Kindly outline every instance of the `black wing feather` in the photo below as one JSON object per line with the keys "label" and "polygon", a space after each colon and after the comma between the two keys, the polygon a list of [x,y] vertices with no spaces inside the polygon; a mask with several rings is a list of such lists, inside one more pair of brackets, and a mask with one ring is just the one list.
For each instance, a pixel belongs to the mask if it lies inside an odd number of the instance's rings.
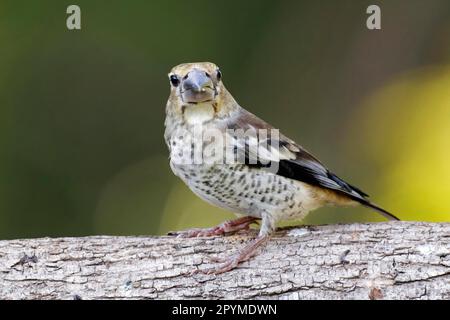
{"label": "black wing feather", "polygon": [[[329,189],[347,196],[353,200],[358,202],[377,211],[390,220],[399,220],[396,216],[370,202],[367,198],[368,194],[356,187],[346,182],[330,171],[316,158],[307,151],[290,139],[282,135],[277,143],[279,148],[286,148],[289,153],[293,155],[293,159],[285,160],[283,159],[279,161],[279,166],[278,175],[310,184],[315,186],[322,187]],[[259,129],[271,129],[274,128],[252,114],[242,109],[241,114],[230,123],[229,128],[234,129],[246,129],[250,128]],[[244,143],[239,145],[245,145],[246,164],[253,167],[267,167],[271,164],[263,164],[259,161],[255,164],[249,164],[248,144]]]}

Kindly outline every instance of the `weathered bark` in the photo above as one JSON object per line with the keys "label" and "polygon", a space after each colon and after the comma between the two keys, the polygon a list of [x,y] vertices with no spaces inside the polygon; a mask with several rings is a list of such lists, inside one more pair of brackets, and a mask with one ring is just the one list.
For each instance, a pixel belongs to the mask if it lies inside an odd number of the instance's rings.
{"label": "weathered bark", "polygon": [[211,267],[208,257],[230,255],[240,248],[250,237],[242,235],[212,238],[180,239],[169,237],[100,237],[47,239],[35,239],[0,241],[0,299],[154,299],[195,298],[220,299],[224,298],[277,299],[450,299],[450,223],[391,223],[338,225],[291,229],[279,231],[257,257],[243,264],[236,270],[218,276],[201,274],[189,275],[193,270]]}

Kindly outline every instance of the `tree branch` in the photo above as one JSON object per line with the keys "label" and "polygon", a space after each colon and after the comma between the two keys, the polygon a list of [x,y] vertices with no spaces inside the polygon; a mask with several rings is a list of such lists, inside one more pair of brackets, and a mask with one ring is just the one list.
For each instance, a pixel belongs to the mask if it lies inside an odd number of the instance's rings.
{"label": "tree branch", "polygon": [[0,299],[173,299],[177,298],[236,299],[429,299],[450,299],[450,224],[446,223],[395,223],[336,225],[287,229],[279,231],[257,257],[240,265],[238,269],[218,276],[198,274],[190,275],[191,270],[213,267],[208,257],[231,255],[250,239],[247,235],[211,238],[179,239],[168,237],[89,237],[83,238],[35,239],[0,241]]}

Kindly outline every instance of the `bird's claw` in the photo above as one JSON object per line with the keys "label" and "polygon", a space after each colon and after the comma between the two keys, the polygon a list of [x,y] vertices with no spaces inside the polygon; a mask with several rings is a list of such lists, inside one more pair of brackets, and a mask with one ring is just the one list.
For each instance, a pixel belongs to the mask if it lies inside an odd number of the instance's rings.
{"label": "bird's claw", "polygon": [[221,235],[222,235],[226,232],[222,226],[216,226],[216,227],[201,229],[195,228],[197,229],[191,229],[180,231],[172,231],[167,234],[170,236],[175,236],[178,238],[186,238],[207,237],[211,237]]}
{"label": "bird's claw", "polygon": [[227,259],[221,259],[222,263],[222,264],[217,267],[204,270],[200,271],[203,273],[207,275],[218,275],[232,270],[236,268],[239,264],[241,262],[246,261],[244,260],[240,260],[239,257],[231,257]]}
{"label": "bird's claw", "polygon": [[208,275],[212,274],[217,275],[230,271],[236,268],[239,264],[248,260],[255,255],[257,249],[266,242],[270,238],[267,236],[260,236],[242,249],[241,251],[234,255],[230,257],[223,259],[215,257],[209,256],[208,255],[208,259],[222,264],[219,266],[203,270],[199,269],[195,270],[193,274],[197,274],[200,273]]}
{"label": "bird's claw", "polygon": [[223,263],[228,259],[224,258],[221,258],[208,255],[208,256],[205,257],[205,260],[209,261],[207,262],[218,263]]}
{"label": "bird's claw", "polygon": [[199,274],[210,275],[218,275],[232,270],[236,268],[241,261],[235,257],[231,257],[228,259],[219,259],[221,264],[220,266],[206,269],[197,269],[191,272],[190,274],[191,276],[201,273]]}
{"label": "bird's claw", "polygon": [[172,231],[167,234],[170,236],[175,236],[178,238],[185,238],[206,237],[210,237],[222,235],[229,233],[233,233],[237,232],[241,230],[248,230],[251,224],[255,222],[258,218],[248,217],[244,217],[235,220],[227,221],[215,227],[202,229],[190,229],[182,231]]}

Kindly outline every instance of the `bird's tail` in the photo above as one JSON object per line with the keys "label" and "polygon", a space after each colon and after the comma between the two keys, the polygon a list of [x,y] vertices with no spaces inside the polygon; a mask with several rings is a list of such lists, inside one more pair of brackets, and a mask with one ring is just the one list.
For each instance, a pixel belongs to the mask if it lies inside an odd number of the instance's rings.
{"label": "bird's tail", "polygon": [[369,208],[373,209],[391,221],[400,221],[400,219],[391,213],[376,205],[367,200],[365,201],[360,201],[361,204]]}
{"label": "bird's tail", "polygon": [[347,183],[334,174],[328,171],[328,178],[332,180],[337,183],[339,187],[336,191],[344,194],[351,199],[361,204],[366,207],[370,208],[376,211],[381,214],[389,220],[392,221],[399,221],[401,220],[391,213],[376,205],[368,200],[368,195],[359,189]]}

